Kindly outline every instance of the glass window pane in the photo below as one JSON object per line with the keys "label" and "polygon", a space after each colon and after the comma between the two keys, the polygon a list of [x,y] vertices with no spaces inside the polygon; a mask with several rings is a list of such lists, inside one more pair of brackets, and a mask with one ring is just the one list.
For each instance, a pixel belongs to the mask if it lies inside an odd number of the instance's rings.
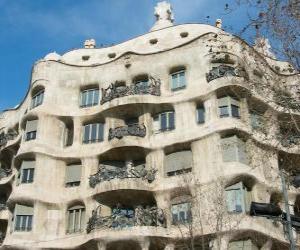
{"label": "glass window pane", "polygon": [[228,106],[221,106],[220,108],[219,106],[220,116],[221,117],[228,117],[229,115],[229,111]]}
{"label": "glass window pane", "polygon": [[97,139],[97,124],[92,124],[91,127],[91,131],[92,129],[91,134],[91,141],[96,141]]}
{"label": "glass window pane", "polygon": [[231,105],[232,116],[235,117],[239,118],[240,116],[239,111],[239,107],[235,105]]}
{"label": "glass window pane", "polygon": [[79,224],[80,226],[80,220],[79,215],[80,217],[80,210],[75,210],[74,215],[75,216],[74,229],[75,233],[76,232],[80,230]]}
{"label": "glass window pane", "polygon": [[26,183],[27,182],[28,174],[28,169],[23,169],[22,172],[22,176],[21,183]]}
{"label": "glass window pane", "polygon": [[89,143],[90,139],[90,125],[85,125],[84,128],[84,133],[83,142],[85,143]]}
{"label": "glass window pane", "polygon": [[21,216],[17,215],[16,217],[15,228],[16,231],[20,231],[21,229]]}
{"label": "glass window pane", "polygon": [[179,75],[177,74],[172,74],[172,81],[171,85],[172,83],[171,89],[173,90],[178,88],[179,86]]}
{"label": "glass window pane", "polygon": [[94,96],[93,101],[93,105],[97,105],[99,102],[99,90],[95,89],[97,90],[94,90]]}
{"label": "glass window pane", "polygon": [[167,128],[167,117],[166,113],[163,113],[159,116],[161,116],[160,119],[161,125],[160,129],[163,131],[165,131]]}
{"label": "glass window pane", "polygon": [[168,128],[170,129],[174,129],[175,127],[175,118],[174,120],[175,116],[174,118],[174,112],[169,112],[168,115],[168,121],[169,125]]}
{"label": "glass window pane", "polygon": [[84,92],[81,92],[81,105],[82,107],[86,106],[86,91],[82,91]]}
{"label": "glass window pane", "polygon": [[28,182],[33,182],[34,171],[33,167],[32,169],[28,169],[29,173]]}
{"label": "glass window pane", "polygon": [[185,85],[185,81],[186,83],[185,78],[185,72],[181,72],[180,75],[180,86],[178,87],[184,87]]}
{"label": "glass window pane", "polygon": [[32,220],[33,216],[26,216],[28,217],[27,220],[27,231],[31,231],[32,227]]}
{"label": "glass window pane", "polygon": [[68,232],[73,232],[73,226],[74,216],[74,212],[72,209],[70,212],[69,210],[68,223]]}
{"label": "glass window pane", "polygon": [[197,122],[200,123],[204,123],[205,121],[205,112],[204,107],[199,107],[197,110]]}
{"label": "glass window pane", "polygon": [[98,139],[99,141],[103,141],[104,135],[103,136],[104,132],[104,125],[101,123],[99,123],[98,126]]}

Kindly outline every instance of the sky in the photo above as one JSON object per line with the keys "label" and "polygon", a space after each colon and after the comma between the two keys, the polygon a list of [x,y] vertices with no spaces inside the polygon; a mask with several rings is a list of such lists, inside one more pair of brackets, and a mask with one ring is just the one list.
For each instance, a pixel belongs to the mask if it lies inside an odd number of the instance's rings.
{"label": "sky", "polygon": [[[26,94],[30,82],[31,70],[34,63],[49,53],[55,51],[61,55],[71,49],[82,47],[84,40],[94,38],[98,46],[102,45],[107,46],[125,41],[131,38],[148,32],[156,20],[153,14],[155,6],[158,0],[43,0],[0,0],[0,47],[1,51],[0,64],[0,111],[14,107],[21,103]],[[238,31],[248,22],[247,9],[240,8],[233,14],[228,14],[224,9],[226,3],[233,7],[233,0],[168,0],[172,5],[175,18],[175,24],[188,23],[208,23],[214,25],[216,18],[222,18],[224,29],[229,32]]]}

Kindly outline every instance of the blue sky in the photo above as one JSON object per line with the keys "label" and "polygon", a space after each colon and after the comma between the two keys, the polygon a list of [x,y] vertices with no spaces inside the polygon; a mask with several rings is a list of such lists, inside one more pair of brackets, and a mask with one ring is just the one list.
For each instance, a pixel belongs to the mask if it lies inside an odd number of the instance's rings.
{"label": "blue sky", "polygon": [[[115,44],[145,33],[150,29],[154,22],[153,10],[157,0],[41,0],[0,0],[0,46],[1,50],[0,69],[0,110],[14,107],[21,102],[25,95],[29,84],[32,65],[36,61],[51,52],[55,51],[61,54],[73,48],[82,47],[83,41],[89,38],[95,38],[98,46],[101,44],[106,45]],[[209,23],[213,24],[216,18],[222,18],[225,30],[233,30],[238,31],[247,21],[246,9],[241,9],[231,15],[225,14],[224,7],[226,3],[230,4],[235,0],[170,0],[174,11],[176,24],[192,22],[197,23]]]}

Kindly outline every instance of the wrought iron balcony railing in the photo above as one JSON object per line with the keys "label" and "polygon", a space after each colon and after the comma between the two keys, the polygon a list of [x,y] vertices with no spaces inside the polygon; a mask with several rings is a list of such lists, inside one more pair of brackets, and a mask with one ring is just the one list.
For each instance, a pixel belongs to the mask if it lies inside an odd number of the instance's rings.
{"label": "wrought iron balcony railing", "polygon": [[144,206],[140,205],[133,208],[114,208],[110,216],[100,216],[101,206],[100,206],[95,210],[93,210],[92,215],[89,219],[87,225],[86,231],[89,233],[96,229],[106,229],[110,228],[115,229],[119,229],[131,227],[136,226],[147,226],[162,227],[166,227],[166,223],[165,216],[162,210],[154,206]]}
{"label": "wrought iron balcony railing", "polygon": [[233,76],[240,77],[242,76],[241,71],[241,70],[228,65],[220,65],[216,67],[214,67],[208,72],[210,73],[206,73],[206,77],[208,82],[209,82],[215,79],[227,76]]}
{"label": "wrought iron balcony railing", "polygon": [[11,169],[8,169],[0,168],[0,180],[3,178],[10,176],[12,173]]}
{"label": "wrought iron balcony railing", "polygon": [[115,128],[111,128],[109,129],[109,133],[108,140],[113,140],[111,139],[116,138],[120,139],[124,137],[125,136],[132,136],[145,137],[146,133],[146,128],[144,124],[140,124],[134,123],[136,124],[131,124],[122,126]]}
{"label": "wrought iron balcony railing", "polygon": [[6,145],[8,141],[13,140],[18,136],[18,133],[15,131],[10,131],[6,134],[2,133],[0,136],[0,147],[1,147]]}
{"label": "wrought iron balcony railing", "polygon": [[145,167],[145,165],[132,166],[128,167],[129,166],[119,167],[114,167],[101,164],[97,173],[89,177],[89,181],[90,187],[94,188],[97,184],[105,181],[109,181],[113,179],[139,178],[146,180],[150,183],[154,181],[157,170],[152,168],[148,170]]}
{"label": "wrought iron balcony railing", "polygon": [[139,85],[123,86],[117,86],[117,84],[112,84],[106,89],[102,89],[102,95],[101,104],[103,104],[116,98],[133,95],[150,95],[159,96],[161,95],[160,88],[161,83],[160,79],[156,79],[152,77],[149,77],[148,85],[146,87],[144,86]]}
{"label": "wrought iron balcony railing", "polygon": [[7,208],[7,206],[6,202],[0,201],[0,211],[8,209]]}

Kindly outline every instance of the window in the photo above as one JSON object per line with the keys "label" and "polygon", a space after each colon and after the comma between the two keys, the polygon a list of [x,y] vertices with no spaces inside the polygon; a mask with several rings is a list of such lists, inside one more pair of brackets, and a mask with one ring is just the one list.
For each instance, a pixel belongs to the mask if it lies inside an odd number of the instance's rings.
{"label": "window", "polygon": [[238,118],[240,117],[239,111],[239,107],[235,105],[231,105],[231,108],[232,116]]}
{"label": "window", "polygon": [[14,214],[14,230],[17,231],[30,231],[32,230],[33,214],[33,207],[16,204]]}
{"label": "window", "polygon": [[104,124],[100,123],[95,123],[91,124],[88,124],[83,127],[83,142],[84,144],[100,142],[103,141],[104,131]]}
{"label": "window", "polygon": [[225,96],[227,97],[220,98],[218,99],[219,105],[218,103],[219,111],[219,115],[221,118],[226,117],[230,117],[240,118],[240,112],[239,101],[234,98],[230,97],[231,96]]}
{"label": "window", "polygon": [[25,134],[25,141],[33,140],[36,139],[37,133],[37,124],[38,120],[30,120],[32,121],[27,121],[26,125]]}
{"label": "window", "polygon": [[20,175],[20,182],[24,184],[25,183],[32,183],[34,179],[34,173],[35,165],[35,161],[23,161],[20,170],[21,174]]}
{"label": "window", "polygon": [[175,224],[180,224],[187,223],[191,222],[192,218],[191,213],[191,204],[190,202],[186,202],[184,203],[176,204],[172,205],[171,209],[172,217],[172,223]]}
{"label": "window", "polygon": [[81,177],[81,172],[82,166],[78,164],[79,165],[71,165],[67,166],[66,171],[66,176],[65,183],[66,187],[73,187],[78,186],[80,185]]}
{"label": "window", "polygon": [[154,131],[164,131],[171,130],[175,129],[175,112],[173,111],[169,111],[167,112],[161,113],[155,116],[154,115],[153,123],[154,121],[153,128],[154,126]]}
{"label": "window", "polygon": [[246,143],[235,135],[232,136],[228,137],[226,137],[221,139],[222,157],[224,162],[240,162],[245,164],[249,163],[246,150]]}
{"label": "window", "polygon": [[63,142],[63,146],[66,147],[71,146],[73,144],[74,130],[74,124],[72,119],[70,118],[66,118],[68,119],[60,120],[64,123],[63,136],[62,138]]}
{"label": "window", "polygon": [[96,105],[98,105],[99,101],[99,89],[86,89],[88,90],[83,90],[81,93],[80,103],[80,107],[88,107]]}
{"label": "window", "polygon": [[31,168],[29,169],[23,169],[22,172],[22,176],[21,183],[31,183],[33,182],[34,170],[35,169]]}
{"label": "window", "polygon": [[264,131],[265,127],[265,122],[264,117],[263,115],[258,113],[255,111],[250,111],[250,121],[252,129],[256,130],[260,130]]}
{"label": "window", "polygon": [[85,224],[84,222],[85,218],[85,207],[80,205],[72,207],[69,209],[68,210],[68,218],[67,233],[74,233],[82,231]]}
{"label": "window", "polygon": [[139,123],[139,119],[137,117],[133,117],[133,118],[126,119],[125,122],[126,125],[131,125],[138,124]]}
{"label": "window", "polygon": [[167,176],[171,176],[178,175],[186,173],[191,172],[192,168],[193,159],[192,158],[192,152],[189,150],[184,150],[186,151],[181,151],[169,154],[165,156],[165,172]]}
{"label": "window", "polygon": [[42,90],[40,91],[32,97],[31,105],[31,109],[32,109],[42,104],[43,102],[44,94],[44,90]]}
{"label": "window", "polygon": [[181,89],[186,87],[185,70],[182,70],[175,72],[171,74],[171,90],[174,91]]}
{"label": "window", "polygon": [[237,213],[248,212],[250,207],[251,199],[251,194],[247,189],[242,182],[233,185],[226,188],[225,191],[226,195],[227,211],[230,212]]}
{"label": "window", "polygon": [[135,85],[138,89],[146,91],[148,89],[149,85],[149,81],[148,77],[143,77],[145,78],[140,78],[140,80],[136,80],[134,83]]}
{"label": "window", "polygon": [[259,250],[259,249],[250,239],[248,240],[242,240],[229,242],[228,246],[228,250]]}
{"label": "window", "polygon": [[197,109],[197,123],[200,124],[204,123],[205,121],[205,110],[203,106],[198,106]]}

